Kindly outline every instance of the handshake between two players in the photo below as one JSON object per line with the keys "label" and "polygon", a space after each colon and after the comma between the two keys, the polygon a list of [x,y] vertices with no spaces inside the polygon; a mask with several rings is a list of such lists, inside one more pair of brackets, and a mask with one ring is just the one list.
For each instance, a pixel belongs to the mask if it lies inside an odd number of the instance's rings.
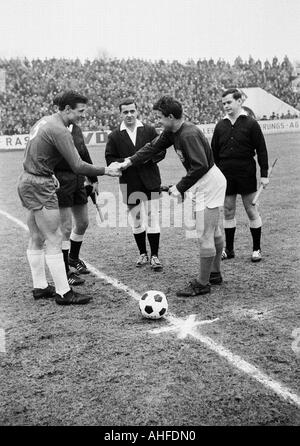
{"label": "handshake between two players", "polygon": [[[109,165],[109,169],[110,167],[111,169],[112,174],[107,173],[107,175],[116,176],[121,176],[123,170],[125,170],[132,165],[130,158],[124,158],[126,159],[122,162],[114,162]],[[175,185],[168,187],[168,194],[174,197],[178,197],[182,195],[180,193],[178,190]]]}

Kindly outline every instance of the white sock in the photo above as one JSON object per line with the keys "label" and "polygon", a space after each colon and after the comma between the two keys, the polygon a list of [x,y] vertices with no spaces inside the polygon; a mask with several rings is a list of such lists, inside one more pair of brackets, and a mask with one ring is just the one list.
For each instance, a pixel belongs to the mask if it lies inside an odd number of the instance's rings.
{"label": "white sock", "polygon": [[70,240],[65,240],[67,241],[62,241],[62,250],[68,250],[69,252],[70,248]]}
{"label": "white sock", "polygon": [[262,225],[262,220],[260,216],[254,220],[249,220],[249,227],[252,228],[257,229],[255,228],[260,228]]}
{"label": "white sock", "polygon": [[223,220],[223,225],[224,229],[227,228],[236,228],[236,225],[237,223],[235,218],[231,219],[228,220],[224,219]]}
{"label": "white sock", "polygon": [[33,283],[33,288],[39,288],[43,289],[47,288],[48,284],[46,277],[45,270],[45,255],[44,250],[29,250],[29,248],[26,252],[31,271]]}
{"label": "white sock", "polygon": [[70,286],[69,286],[65,269],[65,266],[62,253],[57,254],[46,254],[45,259],[53,279],[56,289],[56,293],[62,296],[70,290]]}
{"label": "white sock", "polygon": [[70,240],[77,242],[82,242],[84,237],[84,235],[77,234],[72,230],[70,237]]}

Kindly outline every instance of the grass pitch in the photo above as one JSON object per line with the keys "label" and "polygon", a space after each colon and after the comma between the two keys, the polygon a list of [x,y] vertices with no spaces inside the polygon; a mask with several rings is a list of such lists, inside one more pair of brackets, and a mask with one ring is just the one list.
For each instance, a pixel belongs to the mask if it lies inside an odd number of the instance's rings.
{"label": "grass pitch", "polygon": [[[153,334],[152,329],[166,327],[166,320],[152,321],[143,319],[139,312],[138,303],[127,294],[92,275],[88,276],[81,290],[93,295],[93,303],[82,307],[59,307],[52,301],[33,301],[31,293],[31,276],[25,255],[28,233],[1,214],[1,301],[0,328],[5,330],[5,352],[0,352],[1,376],[0,425],[192,426],[211,425],[296,425],[300,423],[299,407],[285,400],[233,366],[191,336],[180,339],[175,331]],[[82,257],[99,270],[117,279],[138,293],[151,289],[161,290],[168,296],[170,312],[180,318],[187,318],[193,314],[200,320],[219,318],[218,322],[200,327],[201,332],[295,392],[300,394],[299,359],[297,353],[300,309],[299,302],[299,202],[300,190],[299,169],[300,165],[299,134],[271,135],[267,137],[270,163],[278,157],[268,189],[261,194],[260,211],[263,221],[262,249],[263,261],[257,264],[250,263],[251,241],[246,214],[238,200],[235,259],[222,263],[225,282],[222,286],[213,288],[211,295],[186,299],[176,298],[176,290],[197,273],[199,260],[196,239],[186,239],[184,228],[174,227],[162,227],[160,255],[165,267],[161,273],[153,273],[150,268],[136,269],[135,264],[137,251],[129,228],[98,228],[94,206],[90,203],[90,223],[82,249]],[[26,215],[15,192],[17,177],[21,171],[23,152],[0,153],[0,209],[26,223]],[[160,163],[163,184],[175,184],[185,173],[173,149],[169,149],[166,159]],[[99,189],[118,195],[118,180],[102,176]],[[104,164],[104,152],[103,147],[90,150],[94,163]]]}

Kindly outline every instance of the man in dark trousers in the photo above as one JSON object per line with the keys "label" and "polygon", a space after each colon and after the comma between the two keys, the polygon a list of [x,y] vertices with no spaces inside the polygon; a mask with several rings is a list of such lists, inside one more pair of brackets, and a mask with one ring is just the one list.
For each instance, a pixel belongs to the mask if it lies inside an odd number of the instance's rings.
{"label": "man in dark trousers", "polygon": [[[165,157],[166,151],[163,150],[154,157],[138,168],[132,167],[123,172],[119,180],[124,203],[128,204],[127,205],[129,220],[132,230],[140,255],[136,263],[136,267],[141,267],[149,263],[149,259],[146,246],[146,234],[150,247],[150,266],[154,271],[158,271],[162,269],[162,264],[158,257],[160,235],[159,212],[159,200],[161,181],[159,169],[157,163]],[[136,104],[134,98],[128,98],[120,101],[119,108],[122,120],[120,127],[109,134],[105,154],[107,166],[114,162],[122,162],[125,158],[134,154],[143,146],[158,136],[154,127],[143,123],[137,119],[138,113]]]}
{"label": "man in dark trousers", "polygon": [[[55,175],[61,185],[57,192],[61,223],[61,229],[63,237],[62,244],[62,251],[69,284],[75,286],[83,284],[85,280],[77,274],[88,274],[89,272],[84,262],[79,258],[79,254],[84,236],[89,223],[88,216],[88,200],[85,185],[86,176],[75,174],[65,159],[63,159],[55,166]],[[93,164],[89,153],[84,141],[84,137],[80,127],[76,124],[70,124],[69,129],[73,138],[74,144],[82,160],[90,164]],[[97,176],[87,177],[88,182],[93,187],[92,192],[98,192],[98,181]],[[58,94],[53,100],[53,104],[59,107],[60,100],[62,95]],[[70,266],[74,268],[76,272],[70,271]]]}
{"label": "man in dark trousers", "polygon": [[251,205],[257,189],[256,164],[254,157],[257,154],[257,160],[260,167],[260,181],[264,188],[269,183],[268,174],[268,155],[264,137],[258,122],[246,113],[242,106],[242,94],[238,89],[234,88],[225,91],[222,95],[222,101],[226,116],[218,122],[215,128],[211,144],[216,165],[220,168],[227,180],[227,186],[224,207],[224,226],[226,245],[222,255],[222,260],[233,258],[235,254],[234,249],[234,238],[236,227],[236,218],[235,220],[237,194],[241,195],[244,207],[247,214],[253,243],[252,262],[258,262],[262,259],[261,250],[261,237],[262,221],[257,206]]}

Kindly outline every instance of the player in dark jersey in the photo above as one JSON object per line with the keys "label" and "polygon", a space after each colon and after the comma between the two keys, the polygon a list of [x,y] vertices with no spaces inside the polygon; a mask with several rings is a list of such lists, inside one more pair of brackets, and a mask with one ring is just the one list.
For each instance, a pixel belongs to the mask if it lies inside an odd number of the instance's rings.
{"label": "player in dark jersey", "polygon": [[[89,223],[87,202],[88,202],[85,184],[87,181],[92,187],[92,193],[98,192],[98,181],[97,176],[92,176],[86,177],[83,175],[76,175],[69,166],[65,159],[64,159],[57,164],[55,171],[55,175],[60,184],[60,188],[56,192],[57,194],[60,212],[62,236],[62,250],[69,284],[73,286],[84,284],[85,280],[77,274],[88,274],[89,271],[83,261],[79,258],[79,254],[84,236]],[[84,141],[84,136],[79,126],[75,124],[70,124],[69,129],[73,138],[74,144],[82,160],[90,164],[93,164],[89,153]],[[58,94],[53,100],[53,105],[58,106],[62,95]],[[71,271],[70,266],[74,268],[76,272]]]}
{"label": "player in dark jersey", "polygon": [[214,163],[212,151],[206,138],[196,125],[188,122],[184,122],[182,106],[178,101],[169,96],[163,96],[154,106],[164,130],[159,139],[147,144],[132,156],[116,166],[123,169],[133,165],[138,165],[146,161],[156,153],[173,145],[186,171],[186,175],[175,185],[168,190],[171,196],[180,197],[187,191],[191,192],[196,218],[196,228],[200,249],[200,271],[197,279],[192,280],[186,288],[177,292],[177,296],[194,296],[209,293],[211,284],[220,284],[222,280],[220,269],[223,240],[222,234],[219,224],[219,218],[220,208],[224,202],[226,183],[226,179]]}
{"label": "player in dark jersey", "polygon": [[[27,256],[33,278],[33,295],[35,299],[51,297],[55,297],[56,303],[61,305],[76,304],[86,304],[91,298],[74,292],[69,286],[65,269],[61,248],[62,236],[60,228],[60,216],[56,191],[59,184],[54,175],[55,166],[64,158],[75,173],[90,176],[106,175],[120,176],[119,170],[113,167],[101,167],[88,164],[81,159],[74,145],[72,136],[67,127],[71,124],[75,124],[84,114],[87,102],[87,98],[73,91],[67,91],[62,95],[59,107],[59,111],[51,116],[47,116],[39,120],[31,129],[24,156],[23,171],[18,180],[18,193],[23,205],[28,211],[28,224],[30,235]],[[45,261],[48,266],[54,282],[55,288],[47,283],[45,272]]]}

